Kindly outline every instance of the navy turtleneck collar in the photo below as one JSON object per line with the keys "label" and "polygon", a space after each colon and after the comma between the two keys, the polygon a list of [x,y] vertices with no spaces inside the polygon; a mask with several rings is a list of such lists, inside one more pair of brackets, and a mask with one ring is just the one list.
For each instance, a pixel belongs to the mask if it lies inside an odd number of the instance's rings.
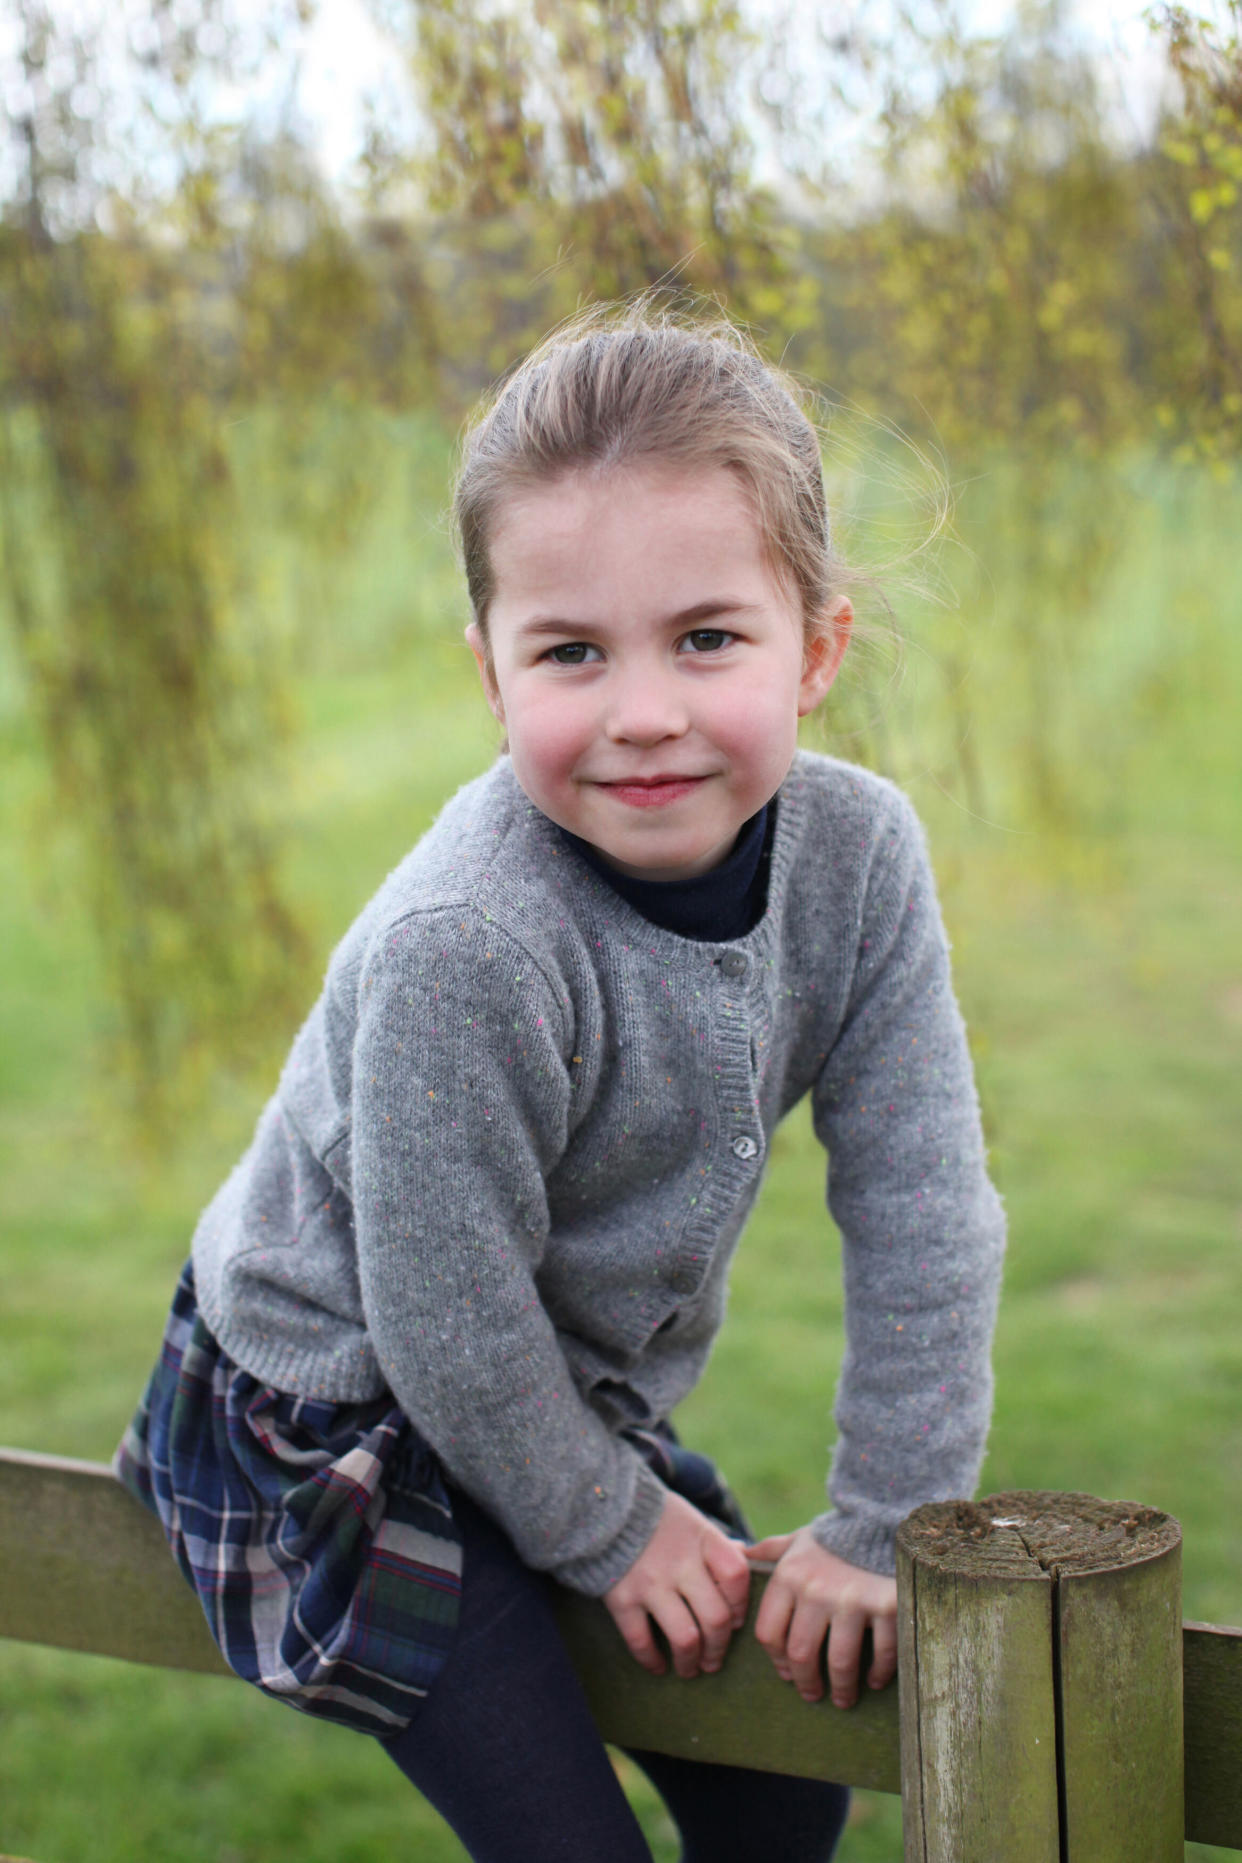
{"label": "navy turtleneck collar", "polygon": [[562,829],[566,839],[600,876],[644,918],[663,929],[698,942],[733,940],[746,934],[761,917],[766,903],[768,869],[776,805],[774,800],[744,824],[729,855],[712,870],[691,879],[660,881],[632,878],[609,865],[592,845]]}

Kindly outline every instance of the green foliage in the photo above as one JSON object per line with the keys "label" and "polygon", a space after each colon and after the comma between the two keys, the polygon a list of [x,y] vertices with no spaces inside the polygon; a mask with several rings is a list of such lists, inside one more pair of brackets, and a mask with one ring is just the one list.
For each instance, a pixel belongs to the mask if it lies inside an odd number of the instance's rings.
{"label": "green foliage", "polygon": [[[235,1056],[259,1049],[304,986],[305,942],[280,893],[266,816],[277,743],[285,724],[280,664],[261,638],[239,628],[238,508],[224,439],[223,392],[227,380],[203,257],[155,222],[138,182],[128,203],[110,199],[99,174],[118,154],[105,96],[109,59],[85,28],[64,23],[38,0],[23,0],[14,23],[18,70],[6,73],[23,160],[24,198],[0,227],[0,509],[5,600],[32,718],[42,737],[50,780],[43,818],[31,824],[45,843],[68,834],[78,843],[65,864],[98,935],[115,1011],[110,1073],[150,1126],[168,1113],[182,1082],[212,1053],[226,1027]],[[221,32],[214,0],[196,9],[161,7],[130,40],[132,71],[152,78],[151,114],[130,124],[140,142],[158,124],[191,198],[201,198],[211,139],[201,127],[198,91],[221,62],[208,37]]]}
{"label": "green foliage", "polygon": [[467,397],[581,301],[615,299],[664,281],[727,300],[735,316],[760,315],[777,341],[814,318],[814,304],[770,199],[753,179],[754,150],[743,126],[741,74],[756,43],[732,0],[534,0],[531,6],[477,5],[467,0],[393,0],[377,9],[405,44],[410,81],[431,136],[431,147],[403,160],[371,161],[371,196],[381,199],[413,180],[425,207],[432,284],[453,311],[441,320],[444,365]]}
{"label": "green foliage", "polygon": [[1171,70],[1179,82],[1181,110],[1164,128],[1159,197],[1175,241],[1178,263],[1171,303],[1161,324],[1169,374],[1157,416],[1178,444],[1179,456],[1205,455],[1218,461],[1235,457],[1242,434],[1242,207],[1238,204],[1242,174],[1242,9],[1237,0],[1228,0],[1213,18],[1181,5],[1160,8]]}
{"label": "green foliage", "polygon": [[881,210],[832,230],[820,264],[841,279],[842,305],[852,325],[847,357],[853,386],[881,406],[923,410],[952,458],[975,457],[981,444],[1021,437],[1023,450],[1038,454],[1084,444],[1099,450],[1128,432],[1134,417],[1127,338],[1128,256],[1135,244],[1135,204],[1126,165],[1106,143],[1094,75],[1083,51],[1063,42],[1054,10],[1031,11],[1004,40],[968,37],[938,8],[927,31],[908,26],[905,40],[887,48],[883,156],[888,183]]}
{"label": "green foliage", "polygon": [[80,882],[101,937],[135,1084],[147,1100],[191,1046],[241,1019],[257,1032],[267,1009],[283,1019],[300,976],[301,940],[275,882],[261,790],[281,723],[272,664],[236,626],[235,493],[197,343],[184,326],[187,293],[181,271],[99,235],[35,244],[8,233],[0,244],[0,270],[11,290],[0,420],[0,497],[7,595],[33,711],[48,750],[57,814],[72,825],[81,845]]}

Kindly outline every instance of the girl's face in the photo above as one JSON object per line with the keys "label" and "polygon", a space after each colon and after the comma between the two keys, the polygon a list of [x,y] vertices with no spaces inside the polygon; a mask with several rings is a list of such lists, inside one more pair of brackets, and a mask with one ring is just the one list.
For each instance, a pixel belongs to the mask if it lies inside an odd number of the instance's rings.
{"label": "girl's face", "polygon": [[514,496],[501,510],[492,543],[494,586],[486,644],[476,624],[467,629],[490,707],[507,732],[515,775],[531,802],[558,824],[593,845],[609,864],[634,877],[669,881],[705,873],[729,854],[741,826],[775,794],[794,757],[798,719],[818,705],[834,679],[849,634],[850,605],[839,601],[828,625],[805,644],[799,604],[765,564],[758,528],[739,482],[726,468],[696,471],[655,465],[574,472]]}

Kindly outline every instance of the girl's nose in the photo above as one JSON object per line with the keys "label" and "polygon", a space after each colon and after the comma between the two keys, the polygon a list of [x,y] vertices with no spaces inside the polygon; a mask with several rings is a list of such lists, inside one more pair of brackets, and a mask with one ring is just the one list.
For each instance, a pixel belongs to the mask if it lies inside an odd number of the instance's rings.
{"label": "girl's nose", "polygon": [[609,692],[605,728],[610,741],[649,744],[684,735],[689,728],[689,716],[684,697],[672,682],[658,674],[637,670],[615,682]]}

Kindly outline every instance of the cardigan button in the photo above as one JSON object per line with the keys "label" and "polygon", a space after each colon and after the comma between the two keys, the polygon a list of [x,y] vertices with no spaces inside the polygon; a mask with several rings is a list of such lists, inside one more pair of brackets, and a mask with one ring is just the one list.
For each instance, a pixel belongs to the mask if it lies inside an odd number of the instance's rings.
{"label": "cardigan button", "polygon": [[720,960],[720,967],[724,976],[736,980],[745,976],[749,967],[748,959],[745,954],[739,951],[729,951],[724,954]]}
{"label": "cardigan button", "polygon": [[748,1161],[758,1156],[759,1147],[754,1138],[746,1134],[740,1134],[731,1141],[731,1148],[736,1156],[740,1159]]}

